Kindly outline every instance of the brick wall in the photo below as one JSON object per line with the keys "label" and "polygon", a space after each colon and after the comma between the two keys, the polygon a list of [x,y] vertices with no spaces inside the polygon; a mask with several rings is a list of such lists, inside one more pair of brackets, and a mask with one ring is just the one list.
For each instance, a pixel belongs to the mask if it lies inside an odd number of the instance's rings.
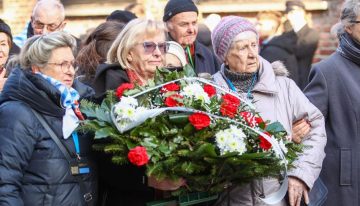
{"label": "brick wall", "polygon": [[341,10],[341,6],[343,2],[343,0],[329,0],[329,8],[327,11],[319,13],[315,13],[312,15],[313,23],[313,27],[320,32],[320,39],[317,51],[316,52],[313,62],[317,62],[326,57],[334,52],[338,44],[336,36],[330,34],[330,30],[333,25],[338,22]]}
{"label": "brick wall", "polygon": [[3,8],[3,12],[1,16],[11,27],[12,31],[13,34],[17,34],[21,32],[30,18],[32,10],[36,2],[36,0],[3,0]]}

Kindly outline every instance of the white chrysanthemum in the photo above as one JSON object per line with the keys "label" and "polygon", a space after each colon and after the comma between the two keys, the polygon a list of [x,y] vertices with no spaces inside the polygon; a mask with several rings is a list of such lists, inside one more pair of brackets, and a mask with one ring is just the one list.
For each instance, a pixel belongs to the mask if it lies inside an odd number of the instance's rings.
{"label": "white chrysanthemum", "polygon": [[125,105],[136,106],[134,107],[138,106],[138,102],[135,98],[131,97],[122,96],[121,99],[120,104]]}
{"label": "white chrysanthemum", "polygon": [[123,112],[121,113],[121,117],[125,119],[134,120],[136,116],[136,109],[133,107],[127,106],[129,107],[123,107],[122,110]]}
{"label": "white chrysanthemum", "polygon": [[201,86],[200,84],[196,83],[192,83],[183,88],[183,92],[181,92],[181,96],[182,95],[185,97],[193,97],[197,100],[200,100],[206,103],[209,103],[210,101],[210,99],[208,95]]}
{"label": "white chrysanthemum", "polygon": [[238,152],[240,155],[246,152],[246,144],[245,142],[246,136],[242,130],[241,128],[237,128],[236,126],[231,125],[230,128],[216,133],[216,141],[217,145],[220,150],[221,154],[224,154],[228,152]]}

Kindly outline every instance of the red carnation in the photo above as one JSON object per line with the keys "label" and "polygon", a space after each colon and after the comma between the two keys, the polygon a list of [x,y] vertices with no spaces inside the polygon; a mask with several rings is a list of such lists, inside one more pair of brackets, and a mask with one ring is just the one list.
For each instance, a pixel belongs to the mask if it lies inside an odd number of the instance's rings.
{"label": "red carnation", "polygon": [[198,130],[200,130],[204,128],[209,126],[210,124],[210,117],[208,115],[201,113],[193,113],[193,114],[189,116],[189,120],[192,125]]}
{"label": "red carnation", "polygon": [[136,146],[136,147],[130,150],[128,154],[128,158],[131,163],[137,166],[141,166],[147,164],[149,160],[149,158],[147,154],[146,148],[141,146]]}
{"label": "red carnation", "polygon": [[240,100],[236,97],[230,94],[224,94],[226,95],[222,95],[224,96],[222,97],[225,103],[229,104],[233,104],[237,106],[241,105],[240,104]]}
{"label": "red carnation", "polygon": [[236,105],[232,104],[228,104],[224,102],[225,103],[222,103],[220,107],[220,111],[223,116],[227,116],[231,118],[235,118],[234,117],[237,112],[237,108],[238,108]]}
{"label": "red carnation", "polygon": [[207,84],[203,86],[205,87],[203,88],[206,93],[207,93],[210,98],[216,94],[216,89],[212,86]]}
{"label": "red carnation", "polygon": [[164,104],[169,107],[181,106],[184,104],[178,101],[183,98],[182,96],[178,94],[175,94],[170,96],[166,98],[165,99]]}
{"label": "red carnation", "polygon": [[[261,135],[259,136],[260,144],[259,143],[260,148],[262,148],[264,150],[269,150],[272,146],[272,144],[262,136]],[[265,134],[267,134],[270,138],[271,134],[269,132],[265,132]]]}
{"label": "red carnation", "polygon": [[116,90],[116,95],[119,99],[120,98],[122,97],[125,90],[133,89],[134,87],[134,85],[130,83],[124,83],[120,85]]}
{"label": "red carnation", "polygon": [[163,93],[165,93],[171,91],[178,91],[180,88],[180,86],[175,83],[170,83],[165,85],[161,88],[160,92]]}

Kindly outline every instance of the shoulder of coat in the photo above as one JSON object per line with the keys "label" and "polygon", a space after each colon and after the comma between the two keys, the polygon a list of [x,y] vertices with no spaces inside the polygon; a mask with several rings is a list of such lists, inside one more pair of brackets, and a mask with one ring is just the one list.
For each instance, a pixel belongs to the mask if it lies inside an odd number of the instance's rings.
{"label": "shoulder of coat", "polygon": [[280,61],[276,61],[272,63],[271,64],[273,68],[273,70],[276,76],[281,76],[288,77],[289,75],[289,73],[287,69],[284,64]]}

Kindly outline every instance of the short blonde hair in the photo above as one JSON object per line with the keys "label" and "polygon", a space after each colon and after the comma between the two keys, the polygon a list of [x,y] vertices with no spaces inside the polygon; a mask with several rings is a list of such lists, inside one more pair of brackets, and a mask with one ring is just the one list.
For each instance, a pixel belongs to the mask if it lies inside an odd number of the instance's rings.
{"label": "short blonde hair", "polygon": [[139,43],[138,41],[141,37],[150,36],[155,36],[163,34],[165,38],[166,29],[163,22],[146,19],[133,19],[126,25],[116,38],[107,54],[107,63],[119,63],[123,69],[131,69],[129,61],[128,62],[127,57],[130,51],[135,44]]}

